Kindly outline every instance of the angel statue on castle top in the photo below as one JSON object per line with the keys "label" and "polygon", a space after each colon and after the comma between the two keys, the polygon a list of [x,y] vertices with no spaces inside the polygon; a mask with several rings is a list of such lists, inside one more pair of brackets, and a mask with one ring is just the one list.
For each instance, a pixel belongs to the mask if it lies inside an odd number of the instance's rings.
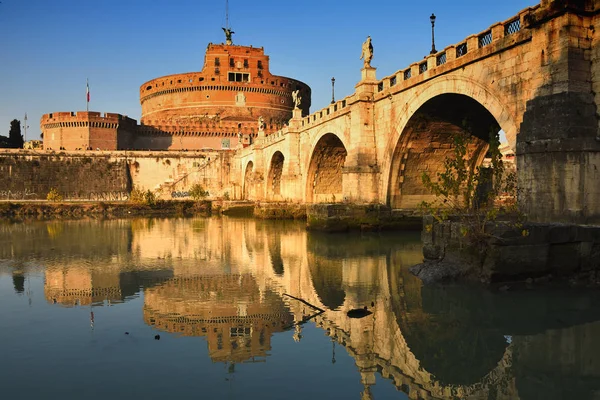
{"label": "angel statue on castle top", "polygon": [[229,28],[222,28],[225,34],[226,38],[226,43],[227,45],[231,45],[232,43],[232,35],[236,33]]}

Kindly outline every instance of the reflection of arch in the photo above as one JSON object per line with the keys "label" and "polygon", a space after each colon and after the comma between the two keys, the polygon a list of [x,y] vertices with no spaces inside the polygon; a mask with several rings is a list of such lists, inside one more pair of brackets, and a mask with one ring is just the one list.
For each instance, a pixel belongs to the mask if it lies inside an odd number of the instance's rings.
{"label": "reflection of arch", "polygon": [[314,289],[322,304],[330,310],[334,310],[338,309],[343,305],[346,298],[346,294],[343,287],[343,257],[335,258],[328,255],[323,256],[319,254],[319,244],[318,237],[309,237],[307,260]]}
{"label": "reflection of arch", "polygon": [[268,199],[274,200],[278,200],[281,196],[281,179],[283,171],[284,157],[280,151],[276,151],[273,155],[270,166],[269,171],[267,185],[267,195]]}
{"label": "reflection of arch", "polygon": [[[508,345],[503,335],[496,329],[481,326],[473,320],[466,302],[457,304],[454,295],[445,295],[445,289],[440,287],[421,287],[413,284],[415,279],[406,268],[388,268],[388,280],[390,287],[391,307],[403,337],[411,352],[420,363],[420,367],[433,375],[441,385],[462,386],[476,385],[492,372],[499,367],[501,359],[505,358]],[[450,308],[453,312],[447,312],[446,308]]]}
{"label": "reflection of arch", "polygon": [[246,166],[245,173],[244,172],[243,193],[243,199],[245,200],[249,200],[253,195],[253,177],[252,179],[253,171],[253,162],[249,161]]}
{"label": "reflection of arch", "polygon": [[505,133],[510,145],[514,150],[516,143],[516,136],[518,132],[518,126],[516,112],[512,106],[501,101],[501,97],[490,88],[475,80],[462,76],[456,76],[448,75],[422,84],[419,91],[415,91],[412,96],[400,102],[396,102],[396,107],[392,112],[397,116],[392,125],[392,130],[387,141],[382,159],[382,176],[386,177],[383,181],[383,194],[388,196],[388,203],[393,204],[394,199],[389,199],[394,188],[389,185],[393,183],[390,178],[399,171],[402,165],[402,159],[398,159],[396,152],[403,139],[405,129],[410,120],[425,103],[438,96],[448,94],[456,94],[469,97],[485,108],[492,116]]}
{"label": "reflection of arch", "polygon": [[422,184],[422,175],[426,173],[433,178],[443,171],[445,160],[453,157],[453,141],[457,134],[465,134],[469,136],[469,153],[472,169],[482,163],[490,133],[497,133],[500,128],[493,115],[479,103],[468,96],[449,93],[451,94],[441,94],[426,101],[410,118],[402,129],[402,133],[392,155],[387,196],[387,203],[394,208],[415,208],[422,200],[431,201],[433,196]]}
{"label": "reflection of arch", "polygon": [[306,203],[329,202],[342,199],[342,171],[347,155],[347,151],[342,141],[335,134],[327,133],[320,138],[314,147],[310,161],[308,170],[306,188]]}

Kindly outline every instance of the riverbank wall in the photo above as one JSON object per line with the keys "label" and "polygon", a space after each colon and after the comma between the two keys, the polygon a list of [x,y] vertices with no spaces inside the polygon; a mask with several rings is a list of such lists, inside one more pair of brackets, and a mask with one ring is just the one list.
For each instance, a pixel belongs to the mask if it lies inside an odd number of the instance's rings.
{"label": "riverbank wall", "polygon": [[479,241],[469,234],[469,226],[463,221],[457,220],[437,221],[432,217],[424,217],[422,237],[424,263],[410,269],[426,283],[435,283],[449,281],[473,281],[485,283],[534,280],[583,278],[595,281],[600,270],[600,227],[570,224],[558,224],[498,222],[486,224],[484,232],[478,235]]}
{"label": "riverbank wall", "polygon": [[168,152],[128,151],[111,152],[101,151],[86,151],[54,152],[17,149],[13,150],[3,149],[0,153],[0,201],[21,201],[46,200],[48,193],[53,189],[65,201],[126,201],[130,199],[131,193],[134,188],[145,192],[149,190],[154,193],[157,199],[168,200],[191,200],[190,191],[195,184],[199,184],[214,198],[234,196],[229,178],[231,151]]}

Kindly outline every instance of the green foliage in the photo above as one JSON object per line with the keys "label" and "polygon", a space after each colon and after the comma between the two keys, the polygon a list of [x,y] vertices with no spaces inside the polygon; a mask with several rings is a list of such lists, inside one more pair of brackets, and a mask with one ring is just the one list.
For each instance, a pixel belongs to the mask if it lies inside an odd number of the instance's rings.
{"label": "green foliage", "polygon": [[135,186],[131,191],[130,196],[130,202],[138,204],[143,204],[144,202],[144,192]]}
{"label": "green foliage", "polygon": [[209,196],[209,192],[205,190],[204,189],[199,183],[193,184],[189,191],[190,197],[195,200],[200,200],[205,198]]}
{"label": "green foliage", "polygon": [[149,190],[147,190],[144,194],[144,200],[145,204],[149,206],[153,206],[156,205],[156,195],[152,192]]}
{"label": "green foliage", "polygon": [[130,200],[132,203],[141,204],[152,206],[156,205],[156,196],[153,192],[149,190],[145,191],[145,192],[138,188],[134,187],[131,192],[130,196]]}
{"label": "green foliage", "polygon": [[23,148],[24,144],[24,140],[21,131],[21,124],[19,120],[15,119],[10,122],[10,128],[8,140],[11,148]]}
{"label": "green foliage", "polygon": [[59,202],[63,200],[63,196],[60,194],[56,188],[51,188],[47,195],[47,201],[54,202]]}
{"label": "green foliage", "polygon": [[501,215],[505,213],[516,214],[516,173],[506,171],[499,147],[499,135],[495,132],[490,133],[489,146],[486,157],[488,161],[486,166],[479,167],[475,165],[477,154],[470,134],[466,128],[464,132],[453,135],[453,154],[445,159],[443,169],[433,178],[426,171],[422,175],[423,184],[435,197],[434,201],[421,203],[421,209],[426,213],[431,215],[440,222],[447,219],[451,216],[456,217],[463,223],[460,234],[475,240],[485,238],[485,227],[488,222],[494,221]]}

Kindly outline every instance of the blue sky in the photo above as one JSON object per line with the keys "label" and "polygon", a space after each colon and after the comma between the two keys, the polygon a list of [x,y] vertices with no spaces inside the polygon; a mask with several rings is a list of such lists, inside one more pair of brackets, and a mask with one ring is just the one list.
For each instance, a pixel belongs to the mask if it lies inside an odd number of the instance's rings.
{"label": "blue sky", "polygon": [[[140,121],[139,88],[146,81],[164,75],[201,70],[207,43],[224,43],[225,0],[1,0],[0,10],[0,135],[8,136],[10,121],[15,118],[22,120],[27,111],[29,122],[27,139],[38,139],[40,135],[39,122],[41,115],[48,112],[85,110],[85,83],[89,77],[91,95],[90,110],[125,114]],[[235,33],[234,44],[263,46],[269,56],[272,73],[301,80],[312,87],[312,112],[325,106],[331,101],[331,76],[336,78],[336,99],[351,94],[360,77],[362,63],[359,59],[361,46],[367,35],[371,35],[374,47],[373,65],[379,79],[425,57],[431,49],[431,27],[428,16],[436,14],[436,48],[440,50],[488,27],[494,23],[510,18],[524,8],[538,4],[535,0],[507,0],[499,1],[463,0],[396,1],[380,0],[367,1],[349,0],[255,1],[229,0],[230,23]]]}

